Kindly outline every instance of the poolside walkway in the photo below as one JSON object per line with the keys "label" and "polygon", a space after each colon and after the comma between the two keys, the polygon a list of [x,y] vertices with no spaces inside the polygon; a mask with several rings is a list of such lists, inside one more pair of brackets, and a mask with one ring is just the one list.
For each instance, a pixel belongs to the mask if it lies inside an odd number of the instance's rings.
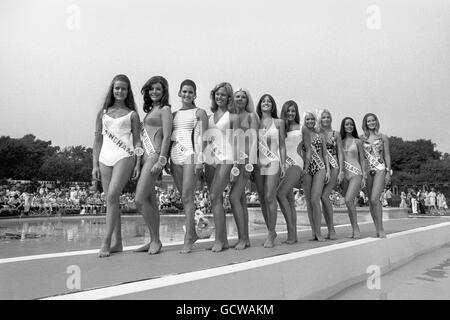
{"label": "poolside walkway", "polygon": [[[303,255],[314,255],[318,260],[324,252],[331,252],[335,248],[354,247],[374,242],[387,244],[390,238],[401,232],[430,227],[450,226],[450,219],[446,217],[419,217],[384,221],[385,230],[388,235],[387,239],[374,239],[375,231],[372,223],[364,223],[360,225],[362,239],[356,240],[346,238],[351,232],[351,226],[336,226],[338,239],[324,242],[308,241],[311,235],[309,230],[299,232],[299,243],[290,245],[280,243],[286,238],[286,234],[279,234],[274,248],[267,249],[263,247],[265,236],[255,236],[251,238],[251,247],[242,251],[231,249],[216,254],[205,249],[211,245],[211,240],[197,243],[190,254],[184,255],[179,253],[181,245],[164,246],[161,254],[151,255],[144,253],[135,253],[130,250],[101,259],[97,257],[97,250],[89,250],[41,255],[16,257],[3,257],[0,261],[0,299],[35,299],[53,297],[60,299],[103,299],[107,298],[130,299],[196,299],[203,295],[205,299],[229,299],[235,297],[236,289],[230,284],[228,292],[225,284],[218,276],[227,273],[233,275],[238,274],[240,270],[263,269],[266,263],[276,267],[277,262],[296,254]],[[190,284],[203,279],[217,277],[217,286],[224,288],[221,296],[213,296]],[[256,292],[247,291],[245,297],[249,299],[265,299]],[[314,278],[314,265],[308,269],[302,269],[297,272],[310,273]],[[339,268],[342,261],[334,259],[334,268]],[[178,290],[181,283],[186,290]],[[354,260],[358,261],[358,255],[353,255]],[[239,300],[244,296],[237,294]],[[263,279],[248,279],[258,281]]]}

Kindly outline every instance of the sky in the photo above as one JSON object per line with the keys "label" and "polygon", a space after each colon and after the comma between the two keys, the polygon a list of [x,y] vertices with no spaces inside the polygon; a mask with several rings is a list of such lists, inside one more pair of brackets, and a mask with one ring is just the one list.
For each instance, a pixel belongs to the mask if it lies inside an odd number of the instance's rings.
{"label": "sky", "polygon": [[214,0],[115,1],[111,0],[0,0],[0,134],[17,138],[29,133],[60,147],[76,145],[93,146],[95,115],[101,107],[112,78],[117,74],[129,75],[141,119],[144,115],[140,90],[145,82],[154,75],[162,75],[169,81],[170,102],[174,111],[180,107],[179,84],[188,77],[197,83],[197,105],[210,113],[210,92],[216,84],[227,81],[236,89],[243,87],[250,89],[255,104],[264,93],[270,93],[275,99],[279,112],[283,103],[291,99],[297,102],[301,112],[326,108],[332,112],[334,129],[339,130],[341,119],[346,116],[354,117],[359,130],[364,113],[373,112],[379,117],[382,133],[407,140],[432,139],[438,151],[450,153],[449,125],[450,121],[450,0],[320,0],[316,1]]}

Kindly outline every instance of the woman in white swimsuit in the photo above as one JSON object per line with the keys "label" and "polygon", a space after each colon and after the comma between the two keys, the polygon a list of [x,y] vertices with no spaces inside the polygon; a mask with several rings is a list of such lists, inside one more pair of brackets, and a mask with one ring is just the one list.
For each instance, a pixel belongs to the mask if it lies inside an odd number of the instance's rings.
{"label": "woman in white swimsuit", "polygon": [[103,107],[97,115],[95,137],[93,148],[93,167],[92,176],[94,180],[101,180],[106,200],[107,211],[106,218],[106,233],[98,257],[105,257],[115,252],[121,252],[123,248],[121,234],[120,203],[120,195],[130,178],[138,179],[140,171],[140,157],[135,155],[142,155],[142,151],[140,139],[140,122],[131,88],[130,80],[124,75],[116,75],[112,81],[106,98]]}
{"label": "woman in white swimsuit", "polygon": [[360,238],[360,232],[357,221],[357,214],[355,204],[355,199],[361,189],[365,188],[365,181],[363,178],[365,175],[364,153],[362,143],[358,135],[354,120],[350,117],[346,117],[341,121],[340,135],[342,140],[343,154],[344,178],[342,182],[345,198],[345,203],[347,207],[350,221],[352,226],[352,233],[351,238],[358,239]]}
{"label": "woman in white swimsuit", "polygon": [[212,102],[211,111],[214,113],[210,115],[207,134],[203,137],[208,143],[205,153],[205,159],[206,163],[205,168],[206,180],[209,192],[215,226],[215,241],[211,250],[214,252],[219,252],[229,247],[226,228],[226,218],[224,210],[223,195],[225,189],[230,181],[230,173],[233,166],[235,156],[233,151],[232,142],[232,130],[239,129],[239,117],[235,114],[230,114],[229,110],[232,110],[234,103],[232,86],[228,83],[224,82],[219,84],[211,91],[210,96]]}
{"label": "woman in white swimsuit", "polygon": [[260,199],[260,203],[264,202],[261,208],[268,231],[268,235],[263,247],[270,248],[274,247],[277,235],[275,230],[276,226],[277,212],[277,202],[276,198],[279,181],[284,177],[286,168],[285,126],[284,120],[278,119],[276,103],[273,97],[269,94],[264,94],[260,99],[257,106],[257,114],[260,119],[260,124],[258,134],[258,165],[255,169],[254,177]]}
{"label": "woman in white swimsuit", "polygon": [[181,83],[178,95],[181,99],[182,107],[173,114],[173,129],[171,138],[172,142],[170,153],[170,157],[171,163],[170,170],[177,188],[181,195],[185,216],[185,228],[186,228],[183,247],[180,253],[189,253],[198,238],[196,231],[194,193],[197,180],[200,175],[202,167],[202,163],[198,161],[199,155],[201,154],[203,146],[201,142],[202,133],[208,128],[207,114],[204,110],[195,106],[196,90],[196,85],[192,80],[186,79]]}
{"label": "woman in white swimsuit", "polygon": [[239,118],[240,128],[235,132],[238,140],[238,164],[239,174],[233,182],[230,192],[230,201],[238,232],[238,242],[234,245],[234,249],[241,250],[250,246],[248,223],[248,216],[247,201],[245,192],[245,188],[253,171],[254,165],[257,159],[257,132],[259,124],[258,118],[255,112],[255,108],[249,90],[240,88],[234,94],[234,108],[233,113],[237,114]]}
{"label": "woman in white swimsuit", "polygon": [[287,240],[283,243],[292,244],[297,242],[297,215],[295,205],[295,200],[293,192],[293,188],[299,185],[303,172],[303,164],[304,162],[301,156],[301,150],[300,146],[302,141],[302,133],[300,123],[300,117],[297,102],[290,100],[285,102],[282,108],[280,118],[284,120],[286,124],[286,137],[285,141],[286,149],[286,165],[287,167],[285,176],[280,183],[277,192],[277,197],[278,203],[286,221],[287,229]]}
{"label": "woman in white swimsuit", "polygon": [[138,210],[142,214],[150,232],[150,242],[137,249],[136,252],[146,251],[150,254],[156,254],[160,252],[162,245],[159,235],[160,217],[156,195],[155,184],[158,178],[167,162],[172,130],[172,118],[171,107],[169,103],[169,92],[168,83],[166,79],[160,76],[154,76],[145,83],[141,90],[143,96],[144,104],[143,109],[146,114],[143,121],[141,130],[142,142],[145,151],[144,156],[144,162],[136,189],[135,203]]}

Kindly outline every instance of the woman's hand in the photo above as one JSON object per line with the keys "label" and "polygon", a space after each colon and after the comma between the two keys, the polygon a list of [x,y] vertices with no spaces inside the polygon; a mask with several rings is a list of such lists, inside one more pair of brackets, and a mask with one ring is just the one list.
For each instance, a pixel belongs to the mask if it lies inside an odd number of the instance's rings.
{"label": "woman's hand", "polygon": [[93,167],[92,174],[92,179],[98,181],[99,181],[101,176],[100,173],[99,167]]}
{"label": "woman's hand", "polygon": [[361,189],[364,189],[366,185],[366,181],[367,177],[366,175],[363,175],[363,177],[361,181]]}
{"label": "woman's hand", "polygon": [[284,178],[284,177],[286,173],[286,167],[283,163],[283,165],[281,165],[281,173],[280,177],[281,179]]}
{"label": "woman's hand", "polygon": [[197,178],[201,177],[201,176],[203,172],[203,163],[197,163],[195,166],[195,172],[194,172]]}
{"label": "woman's hand", "polygon": [[389,185],[391,181],[391,176],[390,171],[386,171],[385,180],[385,185]]}
{"label": "woman's hand", "polygon": [[326,170],[325,180],[325,184],[328,184],[330,180],[330,170]]}
{"label": "woman's hand", "polygon": [[152,175],[156,175],[160,173],[162,171],[163,167],[159,161],[157,161],[153,166],[150,171]]}
{"label": "woman's hand", "polygon": [[140,166],[136,165],[133,170],[132,177],[131,179],[134,181],[138,179],[140,174],[141,168],[140,170]]}
{"label": "woman's hand", "polygon": [[344,178],[344,173],[343,171],[339,171],[339,173],[337,179],[337,183],[340,184],[341,184]]}

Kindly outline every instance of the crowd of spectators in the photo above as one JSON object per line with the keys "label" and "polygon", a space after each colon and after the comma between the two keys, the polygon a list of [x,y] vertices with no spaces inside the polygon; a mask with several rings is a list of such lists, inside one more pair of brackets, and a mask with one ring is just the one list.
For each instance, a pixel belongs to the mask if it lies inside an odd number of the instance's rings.
{"label": "crowd of spectators", "polygon": [[[0,187],[0,215],[44,215],[67,214],[104,214],[106,210],[104,194],[89,186],[76,185],[68,187],[53,188],[49,189],[44,185],[34,188],[28,185],[5,185]],[[443,215],[448,209],[446,198],[442,192],[433,188],[429,189],[425,188],[415,190],[411,188],[406,192],[402,191],[399,196],[394,196],[390,189],[385,189],[380,197],[384,207],[393,207],[407,208],[414,214],[424,214]],[[157,199],[159,203],[159,209],[161,213],[181,213],[183,208],[179,192],[173,188],[164,189],[157,186]],[[196,190],[195,196],[196,210],[200,210],[204,214],[211,214],[211,206],[207,188]],[[121,208],[124,213],[131,213],[136,212],[133,193],[123,193],[120,199]],[[305,196],[302,189],[294,189],[294,196],[296,207],[302,210],[306,209]],[[333,206],[337,208],[345,207],[344,197],[338,191],[333,191],[330,196]],[[259,206],[259,198],[257,193],[247,190],[246,194],[248,207]],[[362,190],[355,200],[355,204],[360,207],[367,206],[369,200]],[[231,212],[231,207],[229,199],[229,191],[227,187],[223,194],[225,212]]]}

